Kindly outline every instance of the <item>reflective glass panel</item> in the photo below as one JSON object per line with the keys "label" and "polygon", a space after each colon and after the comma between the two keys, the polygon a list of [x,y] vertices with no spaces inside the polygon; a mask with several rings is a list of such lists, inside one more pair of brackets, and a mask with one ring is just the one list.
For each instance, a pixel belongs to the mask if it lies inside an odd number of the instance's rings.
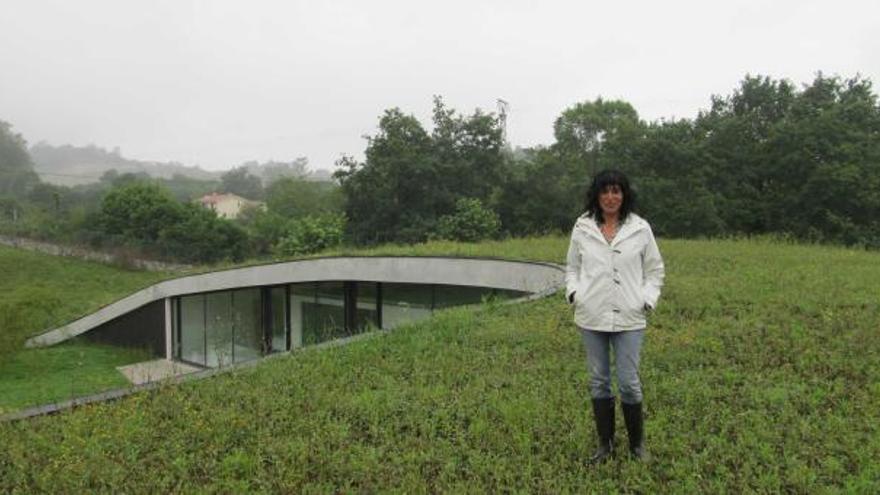
{"label": "reflective glass panel", "polygon": [[304,329],[306,325],[306,305],[313,305],[316,297],[316,284],[312,283],[302,283],[289,285],[290,295],[289,303],[290,307],[291,349],[302,347],[303,342]]}
{"label": "reflective glass panel", "polygon": [[355,324],[357,333],[365,331],[371,328],[378,328],[379,324],[378,320],[377,301],[378,284],[374,282],[357,282],[353,284],[355,292],[356,307]]}
{"label": "reflective glass panel", "polygon": [[180,347],[177,355],[180,359],[203,365],[206,363],[205,348],[205,318],[204,295],[194,295],[179,297],[179,343]]}
{"label": "reflective glass panel", "polygon": [[232,363],[233,353],[233,327],[231,315],[231,292],[226,291],[205,294],[206,314],[206,327],[207,347],[206,364],[210,367],[217,367],[226,366]]}
{"label": "reflective glass panel", "polygon": [[233,332],[234,339],[233,356],[234,362],[240,362],[255,359],[262,356],[263,345],[261,292],[259,287],[232,291],[232,316],[234,325]]}
{"label": "reflective glass panel", "polygon": [[492,297],[493,289],[489,288],[466,286],[440,285],[435,285],[435,309],[471,304],[478,304],[482,302],[484,297],[487,298]]}
{"label": "reflective glass panel", "polygon": [[270,290],[271,331],[271,343],[273,352],[279,352],[287,350],[287,317],[285,291],[285,287],[275,287]]}
{"label": "reflective glass panel", "polygon": [[348,334],[345,329],[345,291],[343,282],[321,282],[316,284],[316,295],[313,303],[303,303],[303,345],[309,345],[347,336]]}
{"label": "reflective glass panel", "polygon": [[424,284],[382,283],[382,328],[390,329],[407,322],[420,320],[430,316],[432,311],[433,291],[431,285]]}

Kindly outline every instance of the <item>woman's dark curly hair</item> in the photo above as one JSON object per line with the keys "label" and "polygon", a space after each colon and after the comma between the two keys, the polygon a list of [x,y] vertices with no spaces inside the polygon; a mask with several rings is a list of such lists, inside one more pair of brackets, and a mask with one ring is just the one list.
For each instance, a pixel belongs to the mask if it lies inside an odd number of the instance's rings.
{"label": "woman's dark curly hair", "polygon": [[635,194],[630,187],[629,181],[625,174],[619,170],[608,169],[598,172],[594,177],[591,184],[586,193],[585,205],[585,209],[589,216],[595,219],[599,225],[604,224],[604,220],[599,202],[599,194],[609,186],[618,186],[623,194],[623,201],[619,213],[619,220],[620,224],[624,223],[628,215],[634,208],[636,199]]}

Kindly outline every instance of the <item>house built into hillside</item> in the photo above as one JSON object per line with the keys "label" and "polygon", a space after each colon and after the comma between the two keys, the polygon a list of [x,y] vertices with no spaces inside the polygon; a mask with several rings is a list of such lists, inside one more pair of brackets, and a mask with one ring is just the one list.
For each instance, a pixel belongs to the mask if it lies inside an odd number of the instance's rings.
{"label": "house built into hillside", "polygon": [[212,368],[248,361],[272,353],[283,352],[323,342],[352,336],[373,329],[388,329],[429,316],[438,309],[480,302],[488,298],[510,298],[533,297],[557,290],[563,279],[562,268],[552,264],[485,259],[428,257],[338,257],[296,261],[241,268],[197,275],[161,282],[67,325],[28,340],[30,346],[50,345],[75,337],[117,345],[147,348],[157,357]]}

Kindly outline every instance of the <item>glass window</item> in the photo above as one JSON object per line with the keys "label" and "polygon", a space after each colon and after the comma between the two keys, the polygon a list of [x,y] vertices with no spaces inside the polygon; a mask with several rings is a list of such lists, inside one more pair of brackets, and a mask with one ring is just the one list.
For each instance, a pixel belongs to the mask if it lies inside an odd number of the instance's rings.
{"label": "glass window", "polygon": [[374,282],[355,282],[350,284],[355,292],[356,307],[355,322],[355,333],[361,333],[371,328],[378,328],[379,324],[378,319],[377,302],[378,284]]}
{"label": "glass window", "polygon": [[309,345],[347,336],[348,334],[345,327],[345,287],[343,282],[321,282],[316,284],[315,297],[314,302],[308,303],[303,303],[303,345]]}
{"label": "glass window", "polygon": [[263,353],[263,344],[261,292],[258,287],[233,291],[231,295],[232,300],[233,340],[233,359],[236,363],[261,357]]}
{"label": "glass window", "polygon": [[302,347],[304,343],[303,337],[306,324],[306,305],[313,305],[315,301],[316,284],[312,283],[290,284],[290,292],[289,305],[290,309],[291,345],[291,349]]}
{"label": "glass window", "polygon": [[219,367],[226,366],[232,363],[233,353],[233,327],[231,315],[231,292],[226,291],[205,294],[206,314],[206,364],[210,367]]}
{"label": "glass window", "polygon": [[[521,296],[526,293],[477,287],[421,284],[381,283],[371,282],[345,282],[294,283],[286,287],[250,288],[179,297],[172,308],[176,335],[174,355],[183,360],[211,367],[220,367],[257,358],[267,353],[267,344],[273,352],[315,344],[352,335],[380,325],[387,329],[430,316],[434,309],[482,302],[488,298],[508,298]],[[378,304],[380,292],[382,305],[380,312]]]}
{"label": "glass window", "polygon": [[432,285],[424,284],[382,283],[382,328],[390,329],[407,322],[423,319],[431,315],[433,300]]}
{"label": "glass window", "polygon": [[435,285],[435,308],[438,309],[455,306],[471,304],[478,304],[482,302],[484,297],[488,298],[492,296],[493,289],[480,287],[466,286],[442,285]]}
{"label": "glass window", "polygon": [[204,294],[189,296],[183,296],[178,299],[179,305],[179,322],[178,336],[180,349],[177,356],[183,360],[202,365],[206,365],[205,346],[205,319]]}
{"label": "glass window", "polygon": [[284,287],[275,287],[270,289],[270,307],[271,321],[270,319],[271,349],[274,352],[281,352],[287,350],[287,323],[286,292]]}

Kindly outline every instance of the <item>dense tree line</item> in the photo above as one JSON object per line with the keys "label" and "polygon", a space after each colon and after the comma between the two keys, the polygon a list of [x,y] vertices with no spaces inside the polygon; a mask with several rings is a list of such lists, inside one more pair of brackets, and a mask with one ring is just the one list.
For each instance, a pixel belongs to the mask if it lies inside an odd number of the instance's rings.
{"label": "dense tree line", "polygon": [[440,218],[455,214],[455,202],[464,198],[476,199],[500,216],[502,232],[516,236],[568,230],[583,208],[583,197],[589,177],[598,170],[613,167],[629,172],[636,186],[641,210],[649,217],[660,235],[682,237],[778,233],[804,240],[880,247],[880,109],[869,79],[843,79],[819,74],[812,83],[799,89],[789,81],[747,76],[729,96],[713,96],[710,108],[689,119],[644,123],[629,102],[598,99],[579,103],[565,110],[554,123],[555,142],[548,146],[504,152],[498,120],[489,113],[457,118],[439,99],[435,102],[434,129],[429,134],[415,118],[393,108],[381,117],[378,133],[368,139],[365,162],[343,159],[340,177],[351,239],[359,243],[416,241],[438,236]]}
{"label": "dense tree line", "polygon": [[[554,142],[546,146],[512,150],[505,145],[499,119],[492,113],[459,114],[436,97],[430,129],[396,107],[383,112],[376,135],[368,137],[364,162],[346,156],[338,164],[336,183],[307,181],[306,162],[246,164],[228,171],[218,182],[181,177],[158,180],[139,174],[107,172],[98,183],[73,188],[39,183],[23,139],[0,121],[0,230],[44,238],[107,245],[133,245],[168,258],[192,261],[210,261],[271,254],[301,254],[343,242],[370,244],[385,242],[408,243],[440,238],[467,241],[507,235],[517,236],[567,231],[583,209],[583,197],[590,175],[603,168],[620,168],[631,175],[641,210],[661,236],[679,237],[780,234],[803,240],[880,247],[880,109],[870,81],[862,78],[845,79],[820,75],[800,88],[786,80],[747,76],[728,96],[712,96],[710,106],[693,118],[645,122],[627,101],[597,99],[575,104],[563,111],[553,124]],[[247,211],[233,223],[191,204],[193,198],[218,189],[265,201],[266,208]]]}
{"label": "dense tree line", "polygon": [[[880,247],[880,110],[869,80],[858,78],[847,80],[819,75],[811,84],[799,90],[790,83],[763,77],[747,77],[731,96],[713,98],[711,108],[693,120],[650,125],[637,166],[644,179],[645,205],[658,220],[660,230],[670,235],[696,235],[785,233],[800,239]],[[675,178],[692,187],[677,201]]]}

